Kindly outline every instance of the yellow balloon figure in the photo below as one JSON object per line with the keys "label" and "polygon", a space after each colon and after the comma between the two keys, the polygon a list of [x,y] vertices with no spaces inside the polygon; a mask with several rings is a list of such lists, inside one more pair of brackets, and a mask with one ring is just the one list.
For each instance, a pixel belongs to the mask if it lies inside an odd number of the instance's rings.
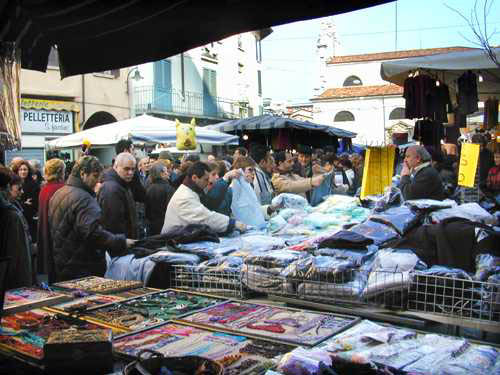
{"label": "yellow balloon figure", "polygon": [[176,146],[178,150],[195,150],[197,146],[196,137],[195,127],[196,125],[194,117],[189,124],[180,123],[178,119],[176,119]]}

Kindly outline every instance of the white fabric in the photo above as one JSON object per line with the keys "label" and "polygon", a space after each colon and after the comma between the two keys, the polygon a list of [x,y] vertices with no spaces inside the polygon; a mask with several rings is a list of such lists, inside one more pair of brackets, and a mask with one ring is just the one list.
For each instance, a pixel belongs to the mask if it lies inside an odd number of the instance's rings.
{"label": "white fabric", "polygon": [[[143,115],[137,117],[100,126],[58,138],[47,142],[47,146],[52,149],[58,149],[76,147],[81,147],[84,140],[89,140],[94,147],[98,146],[113,145],[123,139],[130,139],[134,142],[149,143],[149,144],[175,142],[176,140],[176,129],[175,122],[147,115]],[[228,144],[238,145],[238,137],[213,130],[209,130],[202,127],[197,127],[196,132],[197,142],[201,144],[223,145]]]}
{"label": "white fabric", "polygon": [[184,227],[190,224],[205,224],[218,233],[222,233],[227,230],[230,218],[227,216],[210,210],[203,205],[200,201],[198,194],[182,183],[172,197],[168,205],[161,234],[168,233],[178,228]]}

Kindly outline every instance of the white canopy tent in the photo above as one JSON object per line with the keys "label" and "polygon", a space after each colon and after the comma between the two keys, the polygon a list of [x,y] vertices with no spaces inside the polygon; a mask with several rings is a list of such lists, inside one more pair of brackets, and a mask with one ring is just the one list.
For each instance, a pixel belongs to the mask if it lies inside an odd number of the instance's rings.
{"label": "white canopy tent", "polygon": [[[385,80],[403,86],[405,80],[411,72],[419,71],[427,73],[447,84],[451,90],[456,91],[455,83],[460,76],[465,72],[470,70],[481,76],[483,81],[478,83],[478,93],[481,101],[491,96],[500,96],[500,69],[482,49],[471,49],[464,51],[454,52],[396,60],[387,61],[382,63],[381,68],[381,77]],[[500,48],[492,48],[499,61],[500,61]]]}
{"label": "white canopy tent", "polygon": [[[122,139],[129,139],[136,143],[154,144],[159,143],[172,143],[176,141],[176,129],[175,122],[147,115],[143,115],[133,118],[104,125],[58,138],[47,142],[47,148],[52,149],[80,148],[84,140],[89,140],[93,148],[113,145]],[[238,145],[238,137],[213,130],[206,129],[202,127],[196,127],[197,142],[200,144],[213,145]]]}

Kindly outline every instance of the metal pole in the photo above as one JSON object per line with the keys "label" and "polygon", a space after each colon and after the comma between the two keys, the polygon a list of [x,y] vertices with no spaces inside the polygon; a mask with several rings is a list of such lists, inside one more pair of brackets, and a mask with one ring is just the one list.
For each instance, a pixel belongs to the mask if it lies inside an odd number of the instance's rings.
{"label": "metal pole", "polygon": [[398,43],[397,39],[398,29],[398,13],[397,4],[397,0],[395,2],[395,51],[399,50],[398,49]]}

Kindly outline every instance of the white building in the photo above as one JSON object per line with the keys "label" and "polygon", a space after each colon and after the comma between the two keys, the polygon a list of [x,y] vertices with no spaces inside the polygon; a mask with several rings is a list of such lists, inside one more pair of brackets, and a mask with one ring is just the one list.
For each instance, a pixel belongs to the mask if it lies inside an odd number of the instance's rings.
{"label": "white building", "polygon": [[[399,132],[406,128],[409,132],[408,138],[411,139],[414,121],[404,118],[405,101],[402,87],[391,84],[383,80],[380,75],[380,70],[382,62],[394,59],[437,54],[467,49],[463,47],[450,47],[364,54],[359,55],[339,56],[334,55],[325,60],[323,69],[319,69],[318,74],[320,84],[318,88],[323,90],[315,97],[311,99],[313,106],[314,122],[332,125],[339,128],[355,132],[359,135],[354,139],[355,143],[370,145],[379,145],[392,142],[391,135]],[[331,40],[330,44],[323,42],[317,45],[319,58],[325,54],[321,50],[331,50],[336,43],[335,34],[330,28],[322,28],[320,40]]]}
{"label": "white building", "polygon": [[261,40],[271,33],[271,28],[259,31],[240,34],[189,51],[157,62],[140,65],[138,68],[143,80],[132,82],[132,108],[134,116],[146,113],[171,119],[177,118],[182,121],[187,121],[194,117],[200,125],[220,122],[225,120],[263,114],[262,91],[262,67]]}

